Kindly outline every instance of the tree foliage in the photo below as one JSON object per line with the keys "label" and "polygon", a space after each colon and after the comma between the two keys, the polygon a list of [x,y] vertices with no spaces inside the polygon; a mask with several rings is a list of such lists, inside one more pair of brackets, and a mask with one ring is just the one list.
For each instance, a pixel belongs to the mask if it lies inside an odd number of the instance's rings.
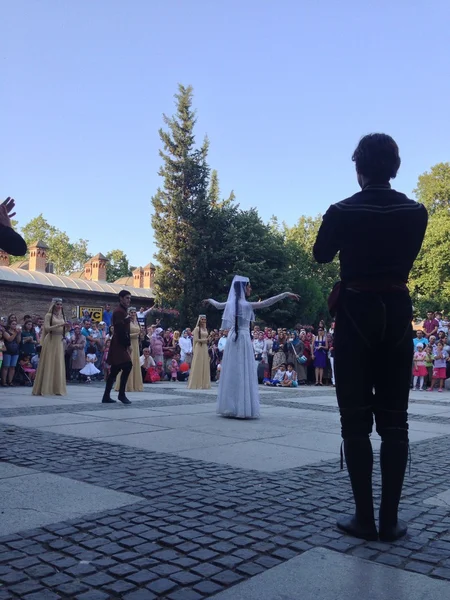
{"label": "tree foliage", "polygon": [[429,309],[450,311],[450,163],[439,163],[431,168],[430,172],[425,173],[419,177],[418,183],[415,193],[418,201],[424,204],[429,212],[429,220],[426,235],[420,252],[411,272],[410,285],[416,313],[422,317]]}
{"label": "tree foliage", "polygon": [[233,192],[225,200],[221,196],[218,173],[207,164],[208,144],[206,137],[200,149],[195,146],[194,128],[196,120],[192,105],[192,88],[180,85],[176,97],[176,112],[174,117],[163,116],[167,130],[159,130],[163,148],[160,153],[163,162],[159,173],[163,178],[163,184],[152,198],[153,209],[152,224],[158,249],[156,257],[159,264],[155,278],[159,302],[180,310],[181,325],[194,322],[199,312],[207,310],[210,324],[216,326],[220,321],[220,313],[212,309],[201,308],[200,303],[204,297],[226,298],[234,274],[249,275],[256,294],[255,300],[289,290],[299,292],[301,296],[300,302],[285,301],[271,310],[258,312],[258,318],[279,325],[300,322],[313,322],[326,315],[326,297],[337,276],[337,265],[316,265],[312,257],[312,248],[320,219],[302,218],[294,228],[281,227],[275,217],[268,224],[263,222],[256,209],[240,210]]}
{"label": "tree foliage", "polygon": [[428,171],[419,176],[417,187],[414,192],[418,201],[425,205],[431,216],[443,209],[450,212],[450,162],[436,164]]}
{"label": "tree foliage", "polygon": [[106,270],[107,282],[113,282],[122,277],[132,276],[132,271],[130,267],[128,259],[126,255],[123,250],[119,249],[115,249],[110,251],[105,255],[108,260]]}
{"label": "tree foliage", "polygon": [[84,239],[80,239],[76,241],[71,241],[67,233],[56,228],[48,223],[41,213],[41,214],[34,218],[22,228],[22,234],[28,245],[40,241],[44,243],[49,247],[48,254],[48,261],[53,263],[55,274],[67,274],[75,270],[81,269],[90,257],[87,248],[88,241]]}

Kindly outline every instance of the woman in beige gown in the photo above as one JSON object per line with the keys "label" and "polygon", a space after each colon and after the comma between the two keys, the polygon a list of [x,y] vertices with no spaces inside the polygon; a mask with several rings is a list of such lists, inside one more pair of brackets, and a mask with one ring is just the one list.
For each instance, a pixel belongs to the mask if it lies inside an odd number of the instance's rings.
{"label": "woman in beige gown", "polygon": [[[141,370],[140,361],[139,345],[140,327],[137,317],[136,307],[131,307],[127,310],[130,316],[130,329],[131,353],[132,369],[127,382],[126,388],[126,392],[142,392],[144,389]],[[121,373],[120,372],[116,380],[115,390],[119,391]]]}
{"label": "woman in beige gown", "polygon": [[211,385],[210,364],[208,352],[208,334],[205,315],[200,315],[193,333],[193,359],[188,382],[188,389],[210,389]]}
{"label": "woman in beige gown", "polygon": [[32,395],[66,395],[66,374],[64,356],[64,338],[65,328],[68,324],[65,318],[62,306],[62,299],[58,298],[54,298],[45,317],[41,342],[42,348],[38,367],[32,391]]}

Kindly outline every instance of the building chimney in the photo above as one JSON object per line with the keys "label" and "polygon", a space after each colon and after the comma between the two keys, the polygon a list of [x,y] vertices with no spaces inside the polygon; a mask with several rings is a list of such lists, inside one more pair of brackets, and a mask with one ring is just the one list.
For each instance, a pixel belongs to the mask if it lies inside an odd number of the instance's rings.
{"label": "building chimney", "polygon": [[150,263],[144,267],[143,284],[143,288],[146,289],[152,289],[154,285],[155,267],[152,263]]}
{"label": "building chimney", "polygon": [[9,254],[4,251],[1,248],[0,250],[0,266],[9,266]]}
{"label": "building chimney", "polygon": [[107,278],[106,273],[106,267],[108,259],[100,253],[96,254],[91,260],[91,281],[106,281]]}
{"label": "building chimney", "polygon": [[137,267],[133,272],[133,287],[136,288],[141,288],[143,287],[143,283],[144,271],[142,267]]}
{"label": "building chimney", "polygon": [[91,280],[92,278],[92,262],[91,264],[92,259],[89,260],[89,261],[85,263],[84,268],[84,275],[86,280]]}
{"label": "building chimney", "polygon": [[46,269],[47,257],[47,252],[48,248],[43,242],[39,241],[29,246],[29,271],[34,271],[41,272],[45,273]]}

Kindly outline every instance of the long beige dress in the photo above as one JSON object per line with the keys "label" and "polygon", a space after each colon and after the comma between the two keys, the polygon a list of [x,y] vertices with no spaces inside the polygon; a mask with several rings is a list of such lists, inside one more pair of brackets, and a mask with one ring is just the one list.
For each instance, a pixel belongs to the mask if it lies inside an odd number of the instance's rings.
{"label": "long beige dress", "polygon": [[63,340],[65,319],[61,316],[53,315],[53,320],[49,312],[45,317],[44,326],[44,336],[40,358],[35,380],[32,391],[32,395],[66,395],[66,375],[64,357],[64,347]]}
{"label": "long beige dress", "polygon": [[[131,353],[132,369],[127,382],[126,389],[127,392],[142,392],[144,389],[140,364],[139,345],[139,341],[140,327],[138,323],[131,321],[130,326]],[[115,390],[119,391],[121,373],[120,372],[116,379]]]}
{"label": "long beige dress", "polygon": [[207,330],[196,327],[193,333],[194,337],[193,342],[193,358],[188,383],[188,389],[210,389],[211,387],[210,364],[208,352],[208,334]]}

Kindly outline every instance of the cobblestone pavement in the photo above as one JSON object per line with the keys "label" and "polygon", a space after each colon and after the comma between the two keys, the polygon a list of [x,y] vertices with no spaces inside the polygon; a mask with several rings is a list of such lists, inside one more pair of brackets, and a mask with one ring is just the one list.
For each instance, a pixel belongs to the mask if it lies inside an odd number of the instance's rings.
{"label": "cobblestone pavement", "polygon": [[[366,542],[345,536],[334,528],[336,516],[343,512],[351,513],[350,488],[346,473],[339,470],[339,458],[301,467],[269,473],[223,465],[111,443],[0,423],[0,461],[134,495],[139,501],[131,505],[0,537],[0,599],[47,600],[70,598],[81,600],[99,600],[112,598],[141,599],[195,600],[210,597],[226,588],[273,567],[315,546],[319,546],[434,577],[450,580],[450,507],[425,505],[423,501],[450,488],[450,434],[412,443],[412,472],[406,477],[401,516],[409,521],[409,537],[395,543]],[[3,393],[0,397],[0,417],[123,409],[120,405],[103,407],[96,402],[74,403],[67,399],[56,401],[54,406],[18,406],[2,409]],[[317,404],[313,390],[299,390],[297,397],[280,389],[280,395],[264,395],[263,406],[282,406],[301,411],[307,409],[322,413],[336,410],[334,406]],[[179,389],[175,400],[169,396],[175,392],[155,387],[158,397],[152,400],[153,388],[137,406],[150,407],[208,404],[214,412],[214,393],[195,396]],[[450,411],[450,394],[438,402],[429,397],[412,401]],[[411,420],[427,423],[450,423],[448,416],[414,415]],[[321,396],[334,397],[333,390],[322,390]],[[378,503],[380,489],[377,483],[375,489]],[[376,466],[375,481],[380,479]]]}

